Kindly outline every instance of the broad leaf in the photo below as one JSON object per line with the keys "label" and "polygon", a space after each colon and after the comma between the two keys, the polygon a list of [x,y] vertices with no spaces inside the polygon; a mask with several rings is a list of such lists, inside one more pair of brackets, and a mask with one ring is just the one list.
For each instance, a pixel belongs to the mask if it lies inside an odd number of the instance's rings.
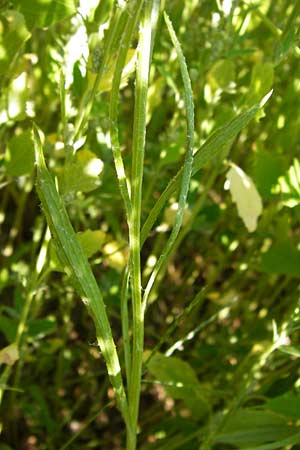
{"label": "broad leaf", "polygon": [[64,195],[70,194],[74,194],[78,192],[89,192],[99,187],[101,181],[99,176],[103,168],[103,162],[92,152],[88,150],[79,150],[72,161],[68,164],[66,166],[64,170],[63,181],[63,191]]}
{"label": "broad leaf", "polygon": [[285,176],[281,176],[278,181],[279,188],[282,195],[284,205],[292,208],[300,204],[300,164],[299,160],[295,158],[291,166]]}
{"label": "broad leaf", "polygon": [[233,165],[226,175],[226,176],[233,201],[236,203],[239,215],[242,219],[249,232],[254,232],[257,226],[257,220],[262,212],[262,202],[255,186],[250,177],[246,175],[242,169],[234,164],[230,164]]}
{"label": "broad leaf", "polygon": [[264,407],[275,412],[286,416],[296,420],[300,420],[300,395],[290,391],[280,396],[269,399],[265,404]]}
{"label": "broad leaf", "polygon": [[34,148],[31,130],[25,130],[22,134],[12,137],[7,144],[7,148],[5,158],[6,162],[6,166],[8,174],[12,176],[19,176],[31,173],[34,167]]}
{"label": "broad leaf", "polygon": [[28,28],[31,29],[35,27],[48,27],[63,19],[76,13],[75,1],[71,0],[12,0],[12,3],[15,9],[18,9],[25,17]]}
{"label": "broad leaf", "polygon": [[291,276],[298,277],[300,276],[300,253],[290,241],[283,241],[273,245],[267,252],[262,255],[261,260],[261,270],[268,273],[274,273]]}
{"label": "broad leaf", "polygon": [[203,388],[199,382],[196,374],[193,368],[186,362],[177,357],[168,357],[158,352],[150,361],[147,367],[150,373],[162,384],[168,395],[175,399],[183,399],[186,405],[192,412],[195,417],[201,417],[208,412],[209,408],[207,400],[208,390]]}
{"label": "broad leaf", "polygon": [[246,408],[239,410],[230,416],[221,432],[217,436],[216,441],[237,446],[239,448],[246,448],[249,446],[260,445],[274,441],[275,442],[289,437],[295,434],[300,429],[296,427],[289,425],[287,418],[265,410],[258,411],[254,409]]}
{"label": "broad leaf", "polygon": [[18,12],[13,10],[10,10],[5,12],[0,15],[0,75],[5,75],[7,72],[10,65],[18,54],[21,49],[24,45],[26,41],[30,38],[31,34],[26,27],[24,16]]}
{"label": "broad leaf", "polygon": [[78,233],[76,235],[84,251],[85,255],[89,258],[99,251],[104,242],[106,238],[106,234],[103,231],[99,230],[86,230],[86,231]]}

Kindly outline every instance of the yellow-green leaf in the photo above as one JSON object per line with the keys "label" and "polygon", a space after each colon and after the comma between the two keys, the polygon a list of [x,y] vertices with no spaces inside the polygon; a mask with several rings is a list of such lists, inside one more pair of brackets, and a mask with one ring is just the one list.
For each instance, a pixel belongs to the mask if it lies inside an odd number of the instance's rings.
{"label": "yellow-green leaf", "polygon": [[226,176],[227,180],[226,187],[230,189],[232,200],[236,203],[239,215],[242,219],[248,231],[253,232],[257,226],[257,221],[262,212],[262,203],[261,198],[251,178],[239,167],[232,163],[231,167]]}
{"label": "yellow-green leaf", "polygon": [[0,364],[5,364],[11,366],[19,359],[19,354],[17,346],[15,343],[14,343],[7,346],[0,350]]}

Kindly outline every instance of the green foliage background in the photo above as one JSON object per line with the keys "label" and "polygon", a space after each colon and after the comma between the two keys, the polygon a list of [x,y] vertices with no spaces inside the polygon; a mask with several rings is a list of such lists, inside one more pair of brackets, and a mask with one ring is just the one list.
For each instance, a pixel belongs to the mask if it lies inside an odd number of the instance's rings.
{"label": "green foliage background", "polygon": [[[300,3],[286,0],[237,0],[233,1],[169,0],[165,5],[181,43],[191,77],[195,104],[195,148],[208,155],[192,178],[185,217],[176,252],[162,272],[151,295],[145,326],[145,368],[142,387],[139,446],[143,450],[246,449],[300,448],[299,293],[300,261],[299,234],[300,177],[299,138],[299,45]],[[128,233],[109,142],[109,100],[117,48],[112,53],[109,67],[102,79],[84,133],[75,141],[76,157],[70,160],[70,148],[76,123],[103,57],[103,37],[115,9],[113,0],[90,1],[0,0],[0,291],[1,295],[0,314],[2,417],[1,450],[123,448],[124,434],[121,417],[113,407],[113,397],[91,322],[55,252],[35,190],[35,171],[32,120],[43,130],[45,158],[62,195],[79,240],[102,287],[121,361],[123,349],[120,316],[120,295],[122,276],[128,257]],[[148,99],[147,135],[143,189],[143,224],[159,196],[182,165],[185,150],[186,128],[182,83],[178,64],[163,20],[160,20],[156,35]],[[256,231],[249,233],[224,185],[230,160],[252,178],[264,204]],[[130,173],[134,95],[134,40],[127,58],[127,74],[123,73],[119,110],[119,129],[125,168]],[[170,234],[177,200],[176,190],[159,216],[142,249],[143,287]],[[272,88],[274,93],[262,109],[252,110]]]}

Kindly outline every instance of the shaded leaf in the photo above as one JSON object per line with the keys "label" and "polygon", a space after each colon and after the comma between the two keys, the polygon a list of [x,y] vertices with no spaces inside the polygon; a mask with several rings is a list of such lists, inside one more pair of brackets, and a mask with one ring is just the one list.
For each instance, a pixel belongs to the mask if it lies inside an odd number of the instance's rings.
{"label": "shaded leaf", "polygon": [[40,319],[30,320],[28,323],[28,334],[32,337],[37,338],[41,338],[52,333],[56,330],[57,326],[56,321],[54,318],[49,318],[47,319]]}
{"label": "shaded leaf", "polygon": [[2,332],[5,336],[8,342],[9,342],[13,343],[15,339],[16,335],[17,329],[18,324],[16,319],[12,319],[1,314],[0,319],[0,332]]}
{"label": "shaded leaf", "polygon": [[6,166],[8,174],[12,176],[20,176],[25,174],[29,174],[34,168],[34,148],[31,130],[27,130],[19,135],[11,138],[8,143],[5,158],[6,162]]}
{"label": "shaded leaf", "polygon": [[267,401],[264,406],[266,408],[282,415],[284,415],[293,419],[298,420],[300,419],[300,397],[299,393],[296,394],[290,391],[282,395],[268,400]]}
{"label": "shaded leaf", "polygon": [[287,418],[265,410],[253,410],[249,408],[245,409],[240,409],[229,417],[221,433],[218,434],[216,441],[233,445],[243,448],[253,445],[261,445],[265,443],[275,442],[289,437],[295,434],[300,429],[289,425]]}
{"label": "shaded leaf", "polygon": [[273,245],[267,252],[262,255],[261,260],[261,270],[268,273],[274,273],[298,277],[300,276],[300,253],[290,241],[283,241]]}
{"label": "shaded leaf", "polygon": [[257,153],[255,162],[255,166],[253,176],[254,181],[259,192],[263,197],[268,198],[272,195],[272,189],[276,184],[280,175],[282,175],[283,171],[283,167],[282,160],[277,156],[269,152],[262,150]]}
{"label": "shaded leaf", "polygon": [[149,371],[164,387],[168,395],[175,399],[182,399],[191,411],[194,417],[202,417],[209,412],[209,404],[207,400],[208,390],[203,388],[199,382],[196,374],[193,368],[186,362],[177,357],[168,357],[162,354],[157,353],[150,361],[147,367]]}

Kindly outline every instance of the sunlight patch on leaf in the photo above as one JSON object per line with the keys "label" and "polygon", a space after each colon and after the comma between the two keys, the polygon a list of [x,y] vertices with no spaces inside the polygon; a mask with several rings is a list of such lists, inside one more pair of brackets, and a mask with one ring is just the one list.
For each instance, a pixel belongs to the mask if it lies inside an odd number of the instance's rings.
{"label": "sunlight patch on leaf", "polygon": [[277,189],[281,192],[283,200],[283,204],[288,207],[292,208],[300,204],[300,164],[299,159],[295,158],[286,175],[282,176],[278,179],[278,184]]}

